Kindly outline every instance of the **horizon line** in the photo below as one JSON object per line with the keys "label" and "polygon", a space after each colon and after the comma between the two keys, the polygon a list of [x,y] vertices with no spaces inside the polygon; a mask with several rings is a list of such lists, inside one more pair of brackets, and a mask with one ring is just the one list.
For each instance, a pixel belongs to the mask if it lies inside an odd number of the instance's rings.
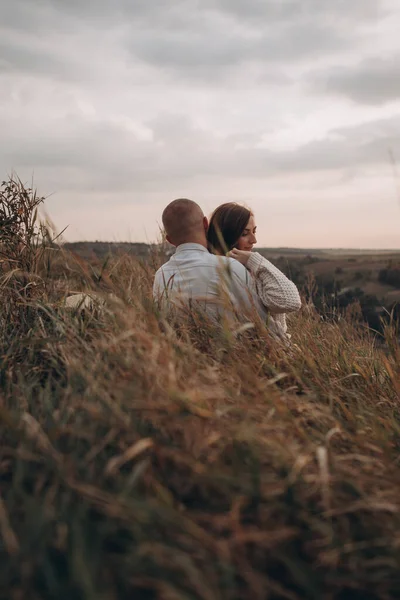
{"label": "horizon line", "polygon": [[[308,251],[318,250],[321,251],[346,251],[369,252],[392,252],[396,253],[400,252],[400,248],[385,248],[363,247],[352,247],[330,246],[329,247],[315,246],[302,247],[298,246],[258,246],[257,250],[285,250]],[[65,241],[60,245],[73,244],[80,244],[84,243],[93,244],[102,244],[115,245],[120,244],[135,245],[156,246],[163,245],[158,242],[143,242],[121,241],[83,240],[77,240],[75,241]]]}

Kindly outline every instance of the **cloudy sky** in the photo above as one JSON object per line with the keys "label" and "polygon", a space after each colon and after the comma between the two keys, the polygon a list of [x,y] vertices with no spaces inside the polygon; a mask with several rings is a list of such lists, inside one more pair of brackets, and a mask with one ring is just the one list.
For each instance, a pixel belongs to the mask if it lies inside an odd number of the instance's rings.
{"label": "cloudy sky", "polygon": [[[59,229],[69,226],[65,235],[70,240],[86,239],[149,241],[156,239],[162,209],[171,199],[184,196],[196,200],[208,214],[217,204],[234,199],[253,208],[259,228],[259,244],[268,246],[400,248],[400,2],[389,0],[0,0],[0,179],[15,170],[24,181],[33,182],[47,199],[47,210]],[[390,158],[391,152],[399,164],[397,179]]]}

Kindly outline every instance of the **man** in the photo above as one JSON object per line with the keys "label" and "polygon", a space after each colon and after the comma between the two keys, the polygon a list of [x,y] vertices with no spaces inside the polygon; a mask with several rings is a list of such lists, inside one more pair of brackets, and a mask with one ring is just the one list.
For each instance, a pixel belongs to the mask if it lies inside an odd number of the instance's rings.
{"label": "man", "polygon": [[238,316],[257,312],[265,323],[267,316],[266,311],[256,295],[246,268],[238,261],[232,258],[212,254],[208,252],[206,234],[208,227],[208,221],[198,204],[188,199],[177,199],[170,203],[163,212],[162,220],[168,242],[176,247],[176,253],[156,272],[153,289],[154,297],[163,304],[193,303],[213,316],[222,314],[229,315],[233,313]]}

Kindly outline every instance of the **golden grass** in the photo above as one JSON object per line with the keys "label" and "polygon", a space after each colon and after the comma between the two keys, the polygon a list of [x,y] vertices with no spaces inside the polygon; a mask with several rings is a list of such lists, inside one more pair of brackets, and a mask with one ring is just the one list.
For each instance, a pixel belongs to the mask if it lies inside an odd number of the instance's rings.
{"label": "golden grass", "polygon": [[[385,345],[375,343],[373,335],[347,321],[327,323],[309,309],[289,320],[294,342],[288,351],[280,346],[260,327],[239,333],[212,327],[195,314],[188,314],[178,322],[167,322],[150,300],[154,266],[126,258],[107,265],[100,279],[88,266],[55,252],[35,293],[17,295],[9,279],[2,285],[1,348],[0,368],[2,441],[0,451],[1,500],[0,505],[0,596],[11,598],[199,598],[203,599],[312,598],[399,598],[400,499],[399,430],[399,349],[393,329],[387,328]],[[75,314],[62,308],[62,296],[78,287],[116,296],[103,310]]]}

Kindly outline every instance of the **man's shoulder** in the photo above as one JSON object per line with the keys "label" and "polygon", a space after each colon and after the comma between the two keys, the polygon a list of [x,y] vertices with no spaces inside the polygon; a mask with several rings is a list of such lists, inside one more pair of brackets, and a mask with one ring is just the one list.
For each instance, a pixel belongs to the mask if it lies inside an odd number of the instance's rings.
{"label": "man's shoulder", "polygon": [[[216,255],[209,253],[199,253],[196,257],[196,263],[191,265],[193,268],[205,266],[211,266],[216,268],[220,266],[226,267],[227,270],[232,273],[245,280],[247,278],[246,274],[247,272],[245,267],[238,261],[230,257]],[[179,268],[181,265],[176,263],[173,255],[167,262],[160,266],[156,273],[156,276],[161,274],[167,270]],[[186,263],[182,260],[182,264]],[[192,254],[191,258],[193,258]]]}
{"label": "man's shoulder", "polygon": [[166,264],[164,264],[160,266],[157,270],[155,274],[156,279],[163,271],[165,266],[165,265]]}
{"label": "man's shoulder", "polygon": [[156,273],[160,273],[166,269],[167,268],[171,266],[171,262],[173,258],[173,256],[171,256],[168,260],[159,267]]}
{"label": "man's shoulder", "polygon": [[243,264],[242,264],[234,258],[212,254],[211,253],[206,255],[203,258],[207,264],[216,268],[220,268],[222,266],[227,272],[235,275],[244,281],[247,281],[247,271]]}
{"label": "man's shoulder", "polygon": [[154,284],[162,284],[170,274],[171,272],[170,266],[169,264],[170,260],[168,260],[168,261],[159,267],[154,276]]}

